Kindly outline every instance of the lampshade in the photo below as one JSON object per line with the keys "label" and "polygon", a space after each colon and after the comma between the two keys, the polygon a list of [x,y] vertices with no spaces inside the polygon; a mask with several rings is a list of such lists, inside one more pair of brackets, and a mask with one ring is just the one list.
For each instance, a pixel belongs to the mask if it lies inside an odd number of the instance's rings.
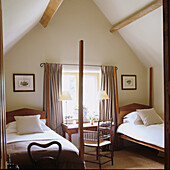
{"label": "lampshade", "polygon": [[98,96],[99,101],[100,100],[109,99],[108,95],[107,95],[106,91],[99,91]]}
{"label": "lampshade", "polygon": [[69,91],[63,91],[58,100],[60,101],[67,100],[72,100],[71,96]]}

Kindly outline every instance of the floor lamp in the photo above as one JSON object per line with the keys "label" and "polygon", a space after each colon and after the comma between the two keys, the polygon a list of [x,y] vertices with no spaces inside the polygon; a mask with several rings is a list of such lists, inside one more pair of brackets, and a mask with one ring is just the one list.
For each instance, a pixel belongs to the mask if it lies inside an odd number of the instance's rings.
{"label": "floor lamp", "polygon": [[[98,96],[98,98],[101,102],[101,100],[105,100],[109,99],[109,97],[106,92],[107,91],[101,91],[103,90],[99,91]],[[101,110],[101,109],[100,108],[100,110]]]}
{"label": "floor lamp", "polygon": [[58,100],[61,101],[65,101],[66,103],[66,125],[67,123],[67,102],[68,100],[72,100],[71,96],[69,91],[63,91]]}

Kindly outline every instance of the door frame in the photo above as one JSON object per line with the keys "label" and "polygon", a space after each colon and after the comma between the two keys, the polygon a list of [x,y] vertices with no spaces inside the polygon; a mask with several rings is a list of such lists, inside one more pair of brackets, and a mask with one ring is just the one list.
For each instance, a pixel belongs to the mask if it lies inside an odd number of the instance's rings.
{"label": "door frame", "polygon": [[6,169],[7,167],[7,158],[6,141],[6,108],[5,91],[5,75],[4,70],[3,53],[3,35],[2,18],[2,8],[1,4],[2,4],[1,0],[0,1],[0,133],[1,137],[0,139],[1,145],[0,150],[1,148],[1,163],[0,165],[1,169]]}
{"label": "door frame", "polygon": [[169,51],[170,47],[170,1],[168,0],[164,0],[163,3],[163,23],[164,45],[164,113],[165,129],[164,131],[165,135],[165,139],[164,144],[165,142],[165,169],[170,169],[170,49]]}

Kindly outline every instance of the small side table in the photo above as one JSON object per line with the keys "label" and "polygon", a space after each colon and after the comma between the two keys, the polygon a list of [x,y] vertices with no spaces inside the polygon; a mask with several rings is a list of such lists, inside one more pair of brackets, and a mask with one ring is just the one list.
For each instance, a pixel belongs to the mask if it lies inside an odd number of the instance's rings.
{"label": "small side table", "polygon": [[[65,138],[65,133],[67,133],[69,138],[70,143],[72,141],[71,136],[73,134],[77,134],[78,132],[78,124],[68,124],[62,123],[62,127],[64,135]],[[97,129],[98,123],[93,123],[93,125],[92,125],[89,123],[84,123],[83,126],[83,130],[89,130],[96,131]]]}

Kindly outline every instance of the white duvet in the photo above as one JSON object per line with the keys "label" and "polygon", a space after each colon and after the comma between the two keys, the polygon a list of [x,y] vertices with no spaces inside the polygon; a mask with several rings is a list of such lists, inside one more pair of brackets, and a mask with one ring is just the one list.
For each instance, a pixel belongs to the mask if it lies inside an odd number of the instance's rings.
{"label": "white duvet", "polygon": [[32,140],[30,141],[37,140],[46,140],[50,139],[55,140],[61,143],[62,147],[62,150],[67,150],[77,152],[75,153],[79,154],[79,150],[77,149],[75,145],[74,145],[66,139],[61,136],[52,130],[48,128],[48,130],[47,130],[42,133],[38,133],[22,135],[17,135],[15,132],[11,133],[7,133],[7,144],[10,143],[23,141],[27,141]]}
{"label": "white duvet", "polygon": [[158,146],[164,148],[164,124],[158,124],[147,126],[141,125],[137,125],[129,123],[123,123],[118,127],[117,132],[125,135],[135,139],[141,141]]}

